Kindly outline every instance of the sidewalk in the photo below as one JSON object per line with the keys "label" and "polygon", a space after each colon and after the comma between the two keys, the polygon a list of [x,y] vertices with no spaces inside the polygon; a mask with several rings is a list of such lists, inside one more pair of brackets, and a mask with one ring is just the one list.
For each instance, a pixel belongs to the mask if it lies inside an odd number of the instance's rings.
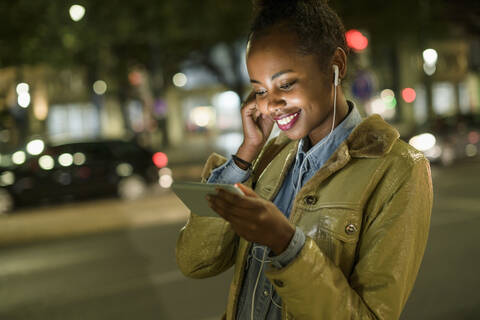
{"label": "sidewalk", "polygon": [[173,193],[169,191],[160,192],[156,191],[141,199],[130,201],[124,201],[117,199],[106,199],[84,202],[77,202],[68,204],[20,210],[8,216],[0,216],[0,247],[43,240],[75,236],[92,233],[123,229],[130,229],[155,224],[173,224],[185,222],[190,212]]}

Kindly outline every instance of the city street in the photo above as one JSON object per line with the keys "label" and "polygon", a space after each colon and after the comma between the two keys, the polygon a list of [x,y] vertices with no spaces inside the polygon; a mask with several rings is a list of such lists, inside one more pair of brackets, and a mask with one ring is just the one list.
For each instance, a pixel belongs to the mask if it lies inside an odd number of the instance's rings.
{"label": "city street", "polygon": [[[177,235],[187,216],[187,211],[171,193],[152,194],[140,201],[125,203],[112,199],[25,210],[14,216],[0,218],[0,320],[24,319],[32,320],[41,319],[63,320],[80,319],[147,319],[178,320],[197,319],[202,320],[219,319],[225,307],[227,290],[232,270],[216,278],[201,280],[186,279],[176,267],[174,250]],[[432,171],[434,180],[435,198],[429,242],[419,276],[401,320],[477,319],[480,311],[480,274],[479,244],[480,240],[480,160],[467,160],[449,168],[434,167]]]}

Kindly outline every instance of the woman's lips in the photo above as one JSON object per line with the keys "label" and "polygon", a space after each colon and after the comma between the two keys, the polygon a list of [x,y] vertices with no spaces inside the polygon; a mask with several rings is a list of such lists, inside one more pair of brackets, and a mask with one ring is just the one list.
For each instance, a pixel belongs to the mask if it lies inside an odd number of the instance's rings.
{"label": "woman's lips", "polygon": [[295,123],[297,121],[300,114],[300,111],[298,111],[298,112],[287,115],[280,118],[275,119],[277,124],[280,130],[281,129],[283,131],[289,130]]}

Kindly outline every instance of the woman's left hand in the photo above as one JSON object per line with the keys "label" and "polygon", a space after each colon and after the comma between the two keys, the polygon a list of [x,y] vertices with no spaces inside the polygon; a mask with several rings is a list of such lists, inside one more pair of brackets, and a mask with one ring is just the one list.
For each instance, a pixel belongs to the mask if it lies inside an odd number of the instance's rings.
{"label": "woman's left hand", "polygon": [[221,189],[217,189],[218,194],[207,196],[210,207],[222,217],[229,222],[236,233],[248,241],[257,243],[268,246],[276,256],[282,253],[288,246],[295,232],[295,228],[290,223],[280,210],[271,202],[263,199],[256,194],[252,189],[240,184],[236,184],[242,191],[245,195],[237,195]]}

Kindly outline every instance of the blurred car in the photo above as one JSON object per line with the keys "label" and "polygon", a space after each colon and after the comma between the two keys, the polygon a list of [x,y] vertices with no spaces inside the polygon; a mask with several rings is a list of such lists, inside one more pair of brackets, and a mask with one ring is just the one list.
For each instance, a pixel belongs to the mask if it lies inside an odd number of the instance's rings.
{"label": "blurred car", "polygon": [[24,151],[18,151],[11,156],[14,162],[22,162],[0,170],[0,212],[10,211],[13,207],[36,203],[53,202],[116,194],[122,199],[134,199],[140,197],[146,192],[148,185],[158,183],[159,177],[159,169],[167,165],[167,156],[160,152],[153,153],[141,147],[136,143],[117,140],[82,142],[70,143],[52,146],[45,146],[40,154],[28,157]]}
{"label": "blurred car", "polygon": [[411,135],[408,140],[411,145],[423,152],[428,159],[433,163],[438,163],[447,166],[452,164],[456,161],[465,158],[478,156],[480,145],[480,115],[471,114],[440,118],[436,119],[433,123],[425,125],[417,130],[417,132]]}

